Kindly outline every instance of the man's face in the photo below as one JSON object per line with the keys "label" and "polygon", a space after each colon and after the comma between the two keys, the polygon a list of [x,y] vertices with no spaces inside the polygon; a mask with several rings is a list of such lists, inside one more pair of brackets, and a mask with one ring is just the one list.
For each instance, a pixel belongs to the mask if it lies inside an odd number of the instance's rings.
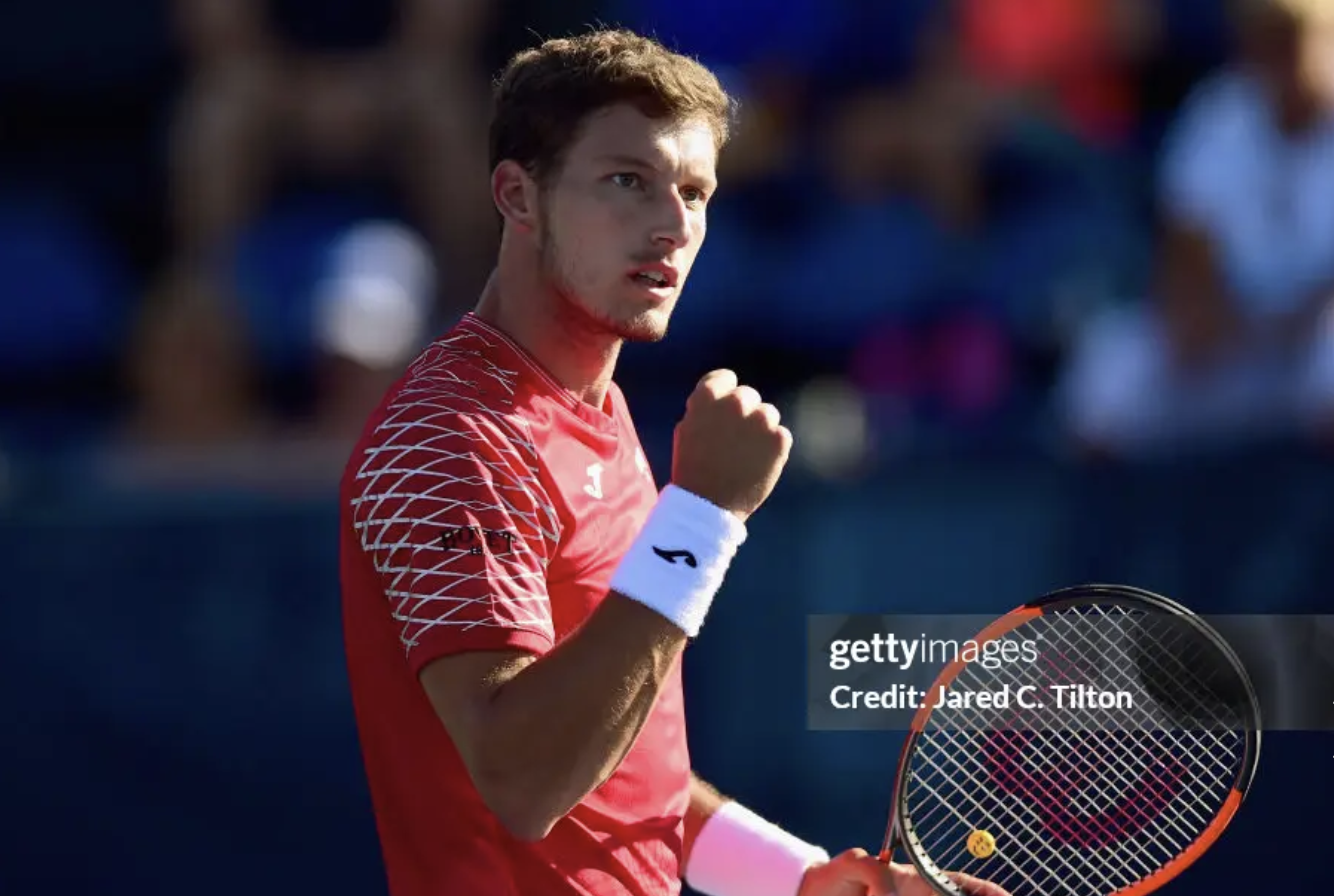
{"label": "man's face", "polygon": [[650,119],[630,105],[616,105],[591,116],[565,154],[563,165],[552,175],[540,202],[539,235],[543,273],[560,297],[595,327],[629,341],[652,342],[664,337],[671,314],[706,234],[706,204],[716,187],[716,152],[714,132],[703,120],[674,121]]}

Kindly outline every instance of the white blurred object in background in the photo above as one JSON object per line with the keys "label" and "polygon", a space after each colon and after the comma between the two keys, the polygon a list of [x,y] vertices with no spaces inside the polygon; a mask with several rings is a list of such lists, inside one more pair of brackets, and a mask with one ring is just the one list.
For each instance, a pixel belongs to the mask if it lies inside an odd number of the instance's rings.
{"label": "white blurred object in background", "polygon": [[793,452],[807,467],[820,476],[831,479],[853,476],[863,469],[869,459],[872,445],[867,406],[863,395],[850,383],[838,377],[823,377],[811,381],[801,388],[795,396],[790,428],[793,434]]}
{"label": "white blurred object in background", "polygon": [[421,348],[431,319],[436,273],[430,251],[424,240],[412,230],[396,222],[374,221],[354,226],[333,246],[329,274],[316,289],[314,315],[317,345],[327,354],[347,359],[371,369],[381,370],[401,366]]}

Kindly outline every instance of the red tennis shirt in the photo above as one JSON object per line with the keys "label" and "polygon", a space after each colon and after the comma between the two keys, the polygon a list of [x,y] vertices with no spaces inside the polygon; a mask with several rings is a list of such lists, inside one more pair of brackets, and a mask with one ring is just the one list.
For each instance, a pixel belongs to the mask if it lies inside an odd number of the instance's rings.
{"label": "red tennis shirt", "polygon": [[431,661],[459,652],[508,648],[543,653],[577,627],[597,606],[622,555],[639,531],[658,494],[621,392],[614,384],[599,409],[578,400],[500,331],[470,314],[420,355],[375,411],[350,458],[341,486],[341,570],[343,619],[351,691],[390,889],[394,896],[660,896],[679,893],[683,827],[690,775],[679,662],[636,742],[615,773],[562,819],[542,841],[528,844],[510,835],[482,802],[458,753],[417,679]]}

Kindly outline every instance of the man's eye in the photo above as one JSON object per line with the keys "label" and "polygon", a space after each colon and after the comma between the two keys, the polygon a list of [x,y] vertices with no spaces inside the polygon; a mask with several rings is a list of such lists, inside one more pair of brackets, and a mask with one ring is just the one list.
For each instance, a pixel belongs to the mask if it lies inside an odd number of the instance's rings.
{"label": "man's eye", "polygon": [[632,173],[619,173],[612,176],[611,180],[618,186],[628,189],[633,189],[639,187],[641,183],[639,175]]}
{"label": "man's eye", "polygon": [[702,189],[691,187],[682,190],[682,198],[689,203],[701,203],[706,201],[707,197],[706,193]]}

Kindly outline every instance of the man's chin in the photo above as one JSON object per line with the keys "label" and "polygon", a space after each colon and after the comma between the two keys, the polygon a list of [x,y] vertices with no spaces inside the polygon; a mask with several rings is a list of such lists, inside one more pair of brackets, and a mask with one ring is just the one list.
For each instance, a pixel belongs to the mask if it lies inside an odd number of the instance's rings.
{"label": "man's chin", "polygon": [[573,307],[578,309],[594,327],[627,342],[640,343],[652,343],[660,341],[666,336],[673,303],[660,307],[638,309],[630,313],[608,313],[577,302],[572,302]]}
{"label": "man's chin", "polygon": [[616,330],[617,335],[626,342],[639,343],[655,343],[665,338],[668,329],[667,318],[654,315],[645,315],[631,321],[622,323]]}
{"label": "man's chin", "polygon": [[630,319],[619,322],[615,329],[618,336],[627,342],[640,343],[655,343],[665,338],[668,330],[669,314],[664,311],[645,311]]}
{"label": "man's chin", "polygon": [[662,340],[667,332],[673,304],[668,304],[664,306],[630,309],[622,308],[619,313],[603,313],[592,315],[606,331],[626,342],[643,343],[652,343]]}

